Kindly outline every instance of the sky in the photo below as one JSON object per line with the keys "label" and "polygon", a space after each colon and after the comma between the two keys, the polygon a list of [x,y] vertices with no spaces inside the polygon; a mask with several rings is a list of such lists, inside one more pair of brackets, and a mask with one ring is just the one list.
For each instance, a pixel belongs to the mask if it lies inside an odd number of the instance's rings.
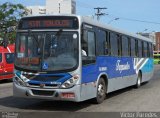
{"label": "sky", "polygon": [[[94,8],[99,7],[105,7],[108,9],[101,11],[103,12],[107,14],[108,15],[103,16],[100,18],[100,22],[104,22],[103,23],[112,25],[114,27],[127,31],[135,33],[140,32],[144,33],[147,32],[160,32],[160,0],[76,0],[77,8],[76,7],[76,12],[78,15],[89,16],[95,16],[96,10],[94,10]],[[0,0],[0,4],[7,2],[16,3],[14,4],[20,3],[26,6],[43,5],[44,7],[45,3],[45,0]]]}

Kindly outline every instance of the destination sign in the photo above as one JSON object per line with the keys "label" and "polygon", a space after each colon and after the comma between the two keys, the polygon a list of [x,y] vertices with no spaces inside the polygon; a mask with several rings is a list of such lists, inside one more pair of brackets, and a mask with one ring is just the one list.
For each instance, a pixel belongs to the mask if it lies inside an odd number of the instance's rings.
{"label": "destination sign", "polygon": [[36,17],[22,18],[19,23],[18,29],[53,29],[57,28],[70,29],[77,29],[78,27],[78,19],[75,17],[52,17],[54,16],[50,17],[46,16],[44,18],[44,16],[42,17]]}

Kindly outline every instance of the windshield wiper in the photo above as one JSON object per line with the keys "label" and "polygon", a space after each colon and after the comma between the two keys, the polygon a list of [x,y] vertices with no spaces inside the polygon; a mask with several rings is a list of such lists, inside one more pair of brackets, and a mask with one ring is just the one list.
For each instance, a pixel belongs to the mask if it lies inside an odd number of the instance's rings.
{"label": "windshield wiper", "polygon": [[57,31],[53,38],[55,39],[57,36],[59,40],[59,37],[63,31],[61,28],[59,31]]}
{"label": "windshield wiper", "polygon": [[31,29],[29,29],[28,32],[28,36],[33,37],[33,39],[35,39],[37,47],[39,46],[39,42],[41,41],[38,41],[38,37],[36,37],[35,33],[34,35]]}

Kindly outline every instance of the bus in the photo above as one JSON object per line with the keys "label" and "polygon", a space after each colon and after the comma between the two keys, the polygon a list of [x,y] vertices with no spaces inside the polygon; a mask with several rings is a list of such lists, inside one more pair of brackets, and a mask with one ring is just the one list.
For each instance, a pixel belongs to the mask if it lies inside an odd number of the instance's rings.
{"label": "bus", "polygon": [[160,64],[160,53],[155,53],[153,54],[154,58],[154,64]]}
{"label": "bus", "polygon": [[153,46],[150,39],[113,28],[111,26],[103,24],[90,18],[76,15],[46,15],[44,16],[32,16],[24,17],[19,21],[16,37],[15,62],[15,76],[13,84],[13,92],[14,96],[18,97],[31,98],[46,99],[78,102],[93,99],[97,103],[102,103],[106,97],[106,94],[126,87],[134,85],[138,87],[144,82],[148,82],[151,78],[153,74]]}
{"label": "bus", "polygon": [[8,45],[7,48],[5,48],[2,46],[0,46],[0,80],[11,80],[14,76],[14,71],[13,73],[14,69],[14,44],[10,44],[12,45]]}

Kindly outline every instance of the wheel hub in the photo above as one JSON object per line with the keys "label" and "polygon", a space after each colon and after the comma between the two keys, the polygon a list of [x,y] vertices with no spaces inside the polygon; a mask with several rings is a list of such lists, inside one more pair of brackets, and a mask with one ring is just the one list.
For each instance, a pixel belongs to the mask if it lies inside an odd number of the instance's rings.
{"label": "wheel hub", "polygon": [[105,93],[104,92],[104,87],[101,83],[98,87],[98,94],[101,98]]}

